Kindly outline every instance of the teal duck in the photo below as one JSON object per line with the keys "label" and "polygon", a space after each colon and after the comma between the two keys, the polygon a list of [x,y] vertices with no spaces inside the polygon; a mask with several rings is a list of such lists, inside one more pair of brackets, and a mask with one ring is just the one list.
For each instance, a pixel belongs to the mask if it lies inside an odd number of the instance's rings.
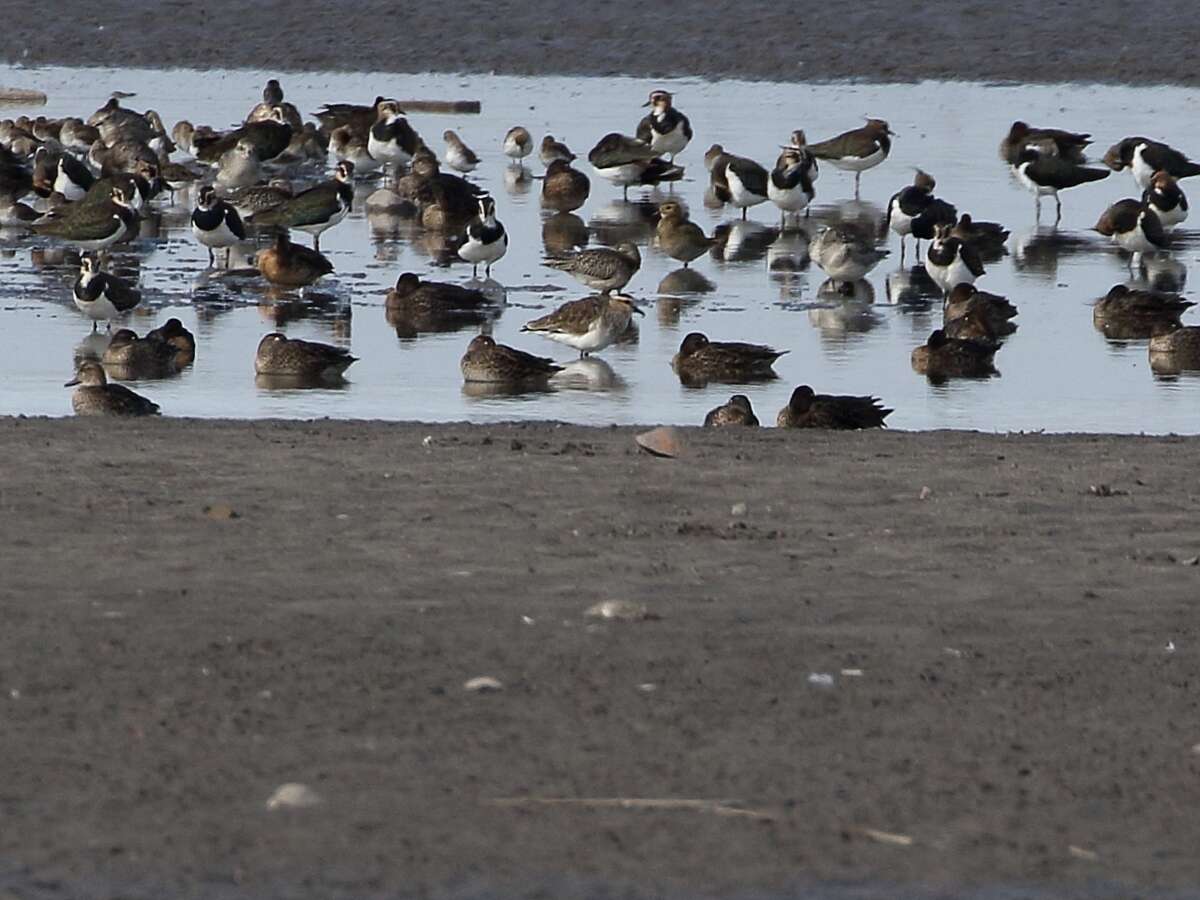
{"label": "teal duck", "polygon": [[171,347],[174,353],[174,363],[176,367],[181,369],[193,363],[195,358],[196,342],[194,335],[187,329],[183,325],[179,319],[172,317],[162,325],[148,332],[144,338],[160,341]]}
{"label": "teal duck", "polygon": [[476,309],[489,303],[484,292],[454,284],[421,280],[415,273],[407,272],[400,275],[394,287],[388,292],[385,302],[386,309],[404,309],[412,311],[463,310]]}
{"label": "teal duck", "polygon": [[911,355],[911,364],[914,371],[935,380],[953,377],[986,377],[997,373],[993,364],[995,351],[999,348],[996,343],[984,340],[958,339],[948,337],[943,330],[939,329],[932,332],[925,344],[914,349]]}
{"label": "teal duck", "polygon": [[149,336],[141,338],[131,329],[123,328],[114,333],[101,359],[101,363],[112,375],[120,380],[135,380],[164,377],[176,373],[176,348],[163,341]]}
{"label": "teal duck", "polygon": [[335,380],[340,379],[347,368],[357,360],[347,349],[322,343],[288,338],[283,333],[273,332],[264,336],[257,349],[255,361],[255,371],[257,375]]}
{"label": "teal duck", "polygon": [[555,159],[548,165],[542,187],[541,201],[543,206],[561,212],[571,212],[583,206],[590,194],[590,181],[586,175],[573,167],[567,160]]}
{"label": "teal duck", "polygon": [[768,346],[737,342],[712,342],[702,333],[695,332],[687,335],[682,341],[678,352],[671,361],[672,366],[684,384],[702,384],[712,380],[734,383],[770,380],[778,377],[773,369],[774,362],[788,351],[776,350]]}
{"label": "teal duck", "polygon": [[292,243],[286,233],[280,233],[271,247],[258,252],[256,259],[257,267],[264,277],[273,284],[285,287],[306,287],[333,270],[333,265],[327,258],[316,250]]}
{"label": "teal duck", "polygon": [[727,427],[731,426],[758,427],[760,423],[754,413],[749,399],[744,394],[732,395],[728,402],[709,411],[706,415],[703,423],[704,427]]}
{"label": "teal duck", "polygon": [[1093,306],[1093,320],[1095,327],[1107,337],[1120,340],[1146,339],[1151,337],[1156,326],[1167,326],[1179,324],[1180,315],[1196,304],[1185,300],[1177,294],[1148,290],[1132,289],[1122,284],[1117,284]]}
{"label": "teal duck", "polygon": [[548,358],[539,357],[497,342],[490,335],[477,335],[470,343],[460,362],[460,367],[465,381],[475,383],[514,384],[544,381],[563,368]]}
{"label": "teal duck", "polygon": [[104,369],[97,361],[89,360],[80,364],[73,379],[64,385],[68,387],[77,386],[72,395],[72,404],[75,414],[81,416],[146,416],[159,414],[159,406],[148,399],[130,390],[122,385],[109,383]]}
{"label": "teal duck", "polygon": [[787,405],[778,412],[776,423],[781,428],[814,428],[838,430],[852,430],[885,427],[885,419],[894,410],[883,407],[879,399],[871,396],[833,395],[816,394],[809,385],[801,385],[794,390]]}

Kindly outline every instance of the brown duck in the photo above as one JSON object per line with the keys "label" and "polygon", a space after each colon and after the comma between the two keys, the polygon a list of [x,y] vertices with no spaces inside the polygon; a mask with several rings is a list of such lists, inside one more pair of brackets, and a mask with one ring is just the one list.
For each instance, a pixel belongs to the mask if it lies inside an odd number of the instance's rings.
{"label": "brown duck", "polygon": [[732,395],[728,402],[709,411],[706,415],[704,421],[704,427],[728,427],[732,426],[753,427],[758,427],[760,423],[753,411],[749,399],[744,395]]}
{"label": "brown duck", "polygon": [[794,390],[787,405],[777,414],[777,426],[785,428],[815,428],[839,430],[852,430],[885,427],[885,420],[894,410],[882,406],[878,398],[870,396],[836,395],[816,394],[810,386],[802,385]]}

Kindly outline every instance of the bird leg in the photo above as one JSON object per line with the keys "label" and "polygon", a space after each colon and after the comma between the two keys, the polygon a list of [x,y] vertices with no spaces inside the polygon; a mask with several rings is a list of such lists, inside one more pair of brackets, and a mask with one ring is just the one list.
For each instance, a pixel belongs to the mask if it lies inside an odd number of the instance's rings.
{"label": "bird leg", "polygon": [[208,247],[209,263],[209,268],[215,268],[215,255],[213,249],[210,247]]}
{"label": "bird leg", "polygon": [[902,269],[904,267],[906,247],[906,243],[905,236],[901,234],[901,244],[900,265]]}
{"label": "bird leg", "polygon": [[860,186],[861,172],[855,172],[855,200],[859,199],[860,190]]}
{"label": "bird leg", "polygon": [[1055,225],[1059,224],[1061,220],[1061,201],[1057,193],[1055,193],[1056,210],[1056,214]]}
{"label": "bird leg", "polygon": [[742,207],[742,215],[741,217],[743,221],[747,220],[748,211],[748,207]]}
{"label": "bird leg", "polygon": [[320,238],[320,234],[318,233],[314,235],[314,240],[313,249],[319,252],[320,248],[319,243]]}
{"label": "bird leg", "polygon": [[1040,194],[1035,194],[1035,224],[1040,222],[1040,213],[1041,207]]}

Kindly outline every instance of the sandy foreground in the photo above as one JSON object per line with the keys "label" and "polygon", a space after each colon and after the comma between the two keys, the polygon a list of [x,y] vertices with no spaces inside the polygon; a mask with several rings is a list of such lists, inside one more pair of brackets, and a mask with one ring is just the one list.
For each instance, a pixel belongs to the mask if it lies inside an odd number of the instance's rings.
{"label": "sandy foreground", "polygon": [[332,6],[312,0],[258,0],[254,2],[109,0],[101,4],[57,0],[42,14],[26,0],[0,0],[0,16],[5,25],[0,61],[31,64],[267,69],[272,71],[487,72],[528,75],[557,74],[730,77],[782,81],[852,78],[899,81],[927,78],[1058,82],[1073,80],[1147,84],[1200,82],[1200,70],[1190,64],[1200,32],[1186,8],[1168,0],[1065,2],[1040,0],[940,3],[858,0],[853,3],[780,3],[773,0],[738,0],[737,4],[682,0],[656,6],[633,0],[575,4],[544,0],[460,0],[452,5],[364,0]]}
{"label": "sandy foreground", "polygon": [[[1199,652],[1200,440],[1177,438],[683,431],[685,456],[667,461],[637,451],[630,429],[527,425],[37,420],[0,418],[0,717],[0,898],[531,896],[1192,897],[1200,880]],[[306,784],[322,801],[311,808],[266,810],[267,799],[286,782]],[[651,618],[609,622],[584,613],[608,599],[643,605]],[[498,679],[502,691],[474,694],[462,686],[479,675]]]}

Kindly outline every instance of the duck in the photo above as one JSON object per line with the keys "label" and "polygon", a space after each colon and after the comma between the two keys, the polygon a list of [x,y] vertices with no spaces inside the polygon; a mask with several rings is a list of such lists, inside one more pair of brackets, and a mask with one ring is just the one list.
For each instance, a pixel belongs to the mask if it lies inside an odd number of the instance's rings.
{"label": "duck", "polygon": [[774,361],[789,351],[779,351],[768,346],[737,342],[711,342],[704,333],[694,332],[685,336],[676,355],[671,360],[672,367],[683,383],[698,385],[711,381],[740,382],[768,380],[778,377],[773,369]]}
{"label": "duck", "polygon": [[783,428],[816,428],[838,430],[854,430],[886,427],[885,419],[894,411],[890,408],[883,407],[880,399],[872,396],[835,395],[816,394],[810,386],[802,385],[794,388],[787,405],[779,411],[776,421],[777,426]]}
{"label": "duck", "polygon": [[242,141],[250,143],[261,162],[270,161],[286,151],[293,136],[293,127],[287,124],[284,110],[277,106],[271,110],[270,118],[246,123],[240,127],[223,134],[209,136],[194,132],[191,139],[195,157],[198,161],[213,164],[217,163],[225,153]]}
{"label": "duck", "polygon": [[925,255],[924,268],[932,280],[947,294],[958,284],[971,284],[985,273],[979,254],[973,245],[953,236],[951,226],[943,224],[936,227],[934,239]]}
{"label": "duck", "polygon": [[670,92],[659,89],[650,92],[649,99],[642,106],[651,108],[651,112],[642,119],[636,131],[636,137],[650,146],[656,155],[667,155],[670,163],[674,163],[675,156],[686,148],[694,135],[688,117],[673,107],[673,97]]}
{"label": "duck", "polygon": [[473,277],[477,275],[478,265],[482,263],[485,267],[485,276],[490,277],[491,266],[506,254],[508,246],[508,235],[503,225],[495,218],[495,201],[490,195],[483,194],[478,197],[478,216],[467,225],[465,242],[458,249],[458,256],[473,265]]}
{"label": "duck", "polygon": [[1168,247],[1169,242],[1158,216],[1144,202],[1134,199],[1123,199],[1109,206],[1101,216],[1094,228],[1096,232],[1109,238],[1122,249],[1135,254],[1157,251]]}
{"label": "duck", "polygon": [[455,170],[465,174],[473,171],[479,166],[479,159],[476,153],[465,144],[454,130],[446,130],[442,136],[445,143],[445,149],[443,159],[445,163]]}
{"label": "duck", "polygon": [[687,213],[682,204],[672,200],[660,204],[658,208],[659,220],[656,230],[656,238],[659,248],[671,258],[683,263],[683,267],[687,268],[691,262],[706,253],[714,243],[712,238],[706,237],[702,228],[688,219]]}
{"label": "duck", "polygon": [[875,249],[872,241],[865,237],[856,229],[847,225],[833,225],[823,230],[809,245],[809,257],[833,280],[842,284],[849,284],[860,280],[888,255],[887,251]]}
{"label": "duck", "polygon": [[1179,324],[1181,314],[1196,304],[1185,300],[1177,294],[1152,290],[1132,289],[1123,284],[1116,284],[1093,306],[1093,323],[1106,337],[1119,340],[1149,339],[1157,326]]}
{"label": "duck", "polygon": [[371,105],[364,105],[345,103],[326,103],[314,115],[324,133],[329,134],[338,127],[347,126],[360,133],[367,132],[378,118],[379,109],[384,104],[397,102],[378,95]]}
{"label": "duck", "polygon": [[641,267],[641,257],[636,244],[630,241],[624,241],[611,248],[597,248],[584,250],[563,257],[546,259],[542,265],[569,274],[588,287],[606,294],[624,288]]}
{"label": "duck", "polygon": [[320,235],[341,222],[350,212],[354,197],[353,180],[355,168],[349,161],[344,160],[337,163],[333,178],[306,190],[275,206],[254,214],[248,221],[255,226],[271,225],[303,230],[313,235],[313,249],[319,251]]}
{"label": "duck", "polygon": [[557,159],[569,163],[575,160],[576,156],[565,143],[558,141],[553,135],[547,134],[543,138],[539,148],[539,157],[546,168]]}
{"label": "duck", "polygon": [[[83,250],[100,250],[136,235],[138,230],[137,218],[132,206],[131,197],[134,192],[126,186],[115,184],[110,187],[106,199],[88,203],[88,197],[71,207],[67,213],[61,216],[46,219],[33,225],[33,231],[38,234],[57,237]],[[101,191],[95,191],[98,199]]]}
{"label": "duck", "polygon": [[460,361],[460,367],[464,380],[469,383],[506,384],[518,384],[544,381],[564,369],[551,359],[536,356],[497,342],[489,335],[480,334],[472,339]]}
{"label": "duck", "polygon": [[729,401],[709,411],[706,415],[703,423],[704,427],[758,427],[760,423],[753,411],[749,398],[744,395],[738,394],[730,397]]}
{"label": "duck", "polygon": [[215,265],[214,248],[226,248],[226,264],[228,268],[232,246],[246,239],[246,231],[238,212],[230,203],[219,198],[214,187],[207,185],[201,188],[196,206],[191,217],[191,227],[193,235],[208,250],[210,267]]}
{"label": "duck", "polygon": [[91,253],[84,253],[80,260],[80,270],[73,286],[72,293],[75,305],[84,315],[92,320],[95,332],[99,321],[106,321],[111,329],[111,320],[130,312],[141,302],[141,293],[128,282],[121,278],[103,271],[99,257]]}
{"label": "duck", "polygon": [[1200,163],[1193,162],[1183,153],[1164,143],[1138,136],[1125,138],[1110,147],[1103,157],[1104,164],[1114,171],[1130,170],[1139,188],[1144,191],[1148,189],[1156,172],[1163,171],[1177,179],[1200,175]]}
{"label": "duck", "polygon": [[194,336],[182,323],[178,318],[171,317],[164,324],[146,333],[145,338],[159,341],[166,344],[174,350],[174,363],[177,369],[181,369],[193,363],[195,359],[196,341]]}
{"label": "duck", "polygon": [[348,367],[358,360],[347,349],[323,343],[289,338],[279,332],[272,332],[262,338],[257,349],[255,359],[255,374],[259,375],[336,380],[340,379]]}
{"label": "duck", "polygon": [[807,146],[809,150],[816,158],[827,160],[837,168],[855,173],[855,197],[859,193],[861,173],[880,164],[888,157],[891,147],[891,139],[895,134],[884,119],[869,118],[862,127],[845,132],[827,140]]}
{"label": "duck", "polygon": [[1018,308],[1003,296],[980,291],[971,283],[961,282],[952,288],[945,298],[943,309],[943,322],[947,326],[954,321],[978,315],[990,336],[1000,336],[1010,334],[1017,328],[1010,320],[1018,315]]}
{"label": "duck", "polygon": [[603,349],[617,341],[629,328],[633,314],[644,315],[631,296],[608,292],[565,303],[549,314],[527,322],[520,331],[540,334],[550,339],[567,345],[579,351],[582,357]]}
{"label": "duck", "polygon": [[572,212],[583,206],[590,194],[590,182],[586,174],[576,169],[567,161],[555,158],[547,167],[542,187],[541,200],[543,206],[561,213]]}
{"label": "duck", "polygon": [[991,256],[997,258],[1005,252],[1005,246],[1010,232],[999,223],[975,220],[969,213],[962,213],[951,229],[951,236],[975,247],[976,251],[983,257]]}
{"label": "duck", "polygon": [[65,383],[66,387],[77,387],[72,396],[72,407],[77,416],[147,416],[160,414],[160,406],[120,384],[109,384],[104,368],[95,360],[84,360],[78,367],[74,378]]}
{"label": "duck", "polygon": [[503,150],[506,155],[515,162],[519,162],[531,154],[533,147],[533,141],[530,132],[522,126],[514,126],[507,131],[503,143]]}
{"label": "duck", "polygon": [[1058,156],[1045,155],[1027,146],[1018,156],[1014,171],[1019,181],[1035,195],[1035,215],[1040,218],[1041,196],[1053,195],[1056,205],[1056,223],[1061,220],[1061,206],[1060,191],[1103,179],[1109,175],[1108,170],[1083,166]]}
{"label": "duck", "polygon": [[379,170],[383,163],[370,152],[370,142],[369,133],[361,133],[348,126],[341,126],[331,131],[329,139],[329,150],[338,161],[346,161],[353,165],[356,173],[360,176]]}
{"label": "duck", "polygon": [[809,207],[815,197],[815,190],[813,178],[817,166],[815,158],[804,147],[787,146],[782,149],[767,184],[768,197],[781,212],[781,227],[786,220],[786,215],[803,212],[808,215]]}
{"label": "duck", "polygon": [[141,339],[132,329],[123,328],[114,332],[101,360],[102,365],[117,372],[117,377],[128,379],[158,378],[177,373],[176,348],[164,341],[147,336]]}
{"label": "duck", "polygon": [[1188,201],[1176,178],[1167,172],[1159,171],[1153,174],[1149,185],[1143,193],[1142,201],[1158,218],[1164,230],[1170,231],[1185,221],[1188,216]]}
{"label": "duck", "polygon": [[323,276],[332,272],[334,267],[330,261],[318,251],[291,242],[285,231],[276,236],[274,244],[269,248],[259,251],[256,258],[256,267],[270,283],[285,287],[307,287]]}
{"label": "duck", "polygon": [[981,340],[957,339],[947,337],[941,328],[931,333],[926,343],[914,349],[911,355],[911,364],[914,371],[935,380],[953,377],[985,377],[995,374],[993,359],[998,346],[993,342]]}
{"label": "duck", "polygon": [[1059,157],[1067,162],[1083,165],[1086,161],[1085,148],[1092,143],[1090,134],[1073,132],[1051,128],[1033,128],[1023,121],[1015,121],[1000,145],[1000,157],[1011,166],[1017,164],[1020,154],[1027,148],[1032,148],[1040,154]]}
{"label": "duck", "polygon": [[487,296],[479,290],[448,283],[422,280],[415,273],[405,272],[399,276],[393,288],[389,290],[385,300],[385,308],[427,311],[476,309],[489,303]]}
{"label": "duck", "polygon": [[650,185],[680,180],[684,173],[683,168],[665,161],[643,140],[613,132],[601,138],[588,154],[588,160],[597,175],[622,187],[623,196],[627,196],[630,185]]}

